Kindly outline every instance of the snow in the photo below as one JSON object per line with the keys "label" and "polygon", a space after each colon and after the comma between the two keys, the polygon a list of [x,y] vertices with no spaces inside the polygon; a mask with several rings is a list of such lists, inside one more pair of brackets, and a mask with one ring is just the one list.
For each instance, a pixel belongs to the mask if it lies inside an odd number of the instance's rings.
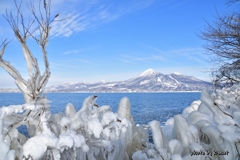
{"label": "snow", "polygon": [[162,82],[161,78],[159,76],[156,81],[158,82]]}
{"label": "snow", "polygon": [[101,80],[102,83],[106,83],[107,81],[104,79]]}
{"label": "snow", "polygon": [[157,73],[152,69],[150,68],[146,70],[138,76],[141,76],[139,77],[143,76],[147,76]]}
{"label": "snow", "polygon": [[91,120],[88,122],[88,132],[91,134],[95,134],[93,135],[97,138],[100,138],[100,135],[103,129],[102,125],[101,124],[97,118],[95,118]]}
{"label": "snow", "polygon": [[[0,160],[29,159],[50,159],[58,160],[62,159],[79,160],[96,159],[107,160],[155,160],[163,159],[166,160],[189,160],[194,159],[199,160],[210,159],[229,160],[227,159],[235,160],[239,159],[240,142],[240,102],[240,86],[234,86],[231,88],[226,88],[217,90],[210,94],[208,90],[202,90],[201,99],[193,102],[190,106],[185,108],[181,114],[176,115],[172,118],[168,119],[162,128],[159,121],[154,120],[143,126],[134,124],[134,120],[131,114],[131,104],[128,98],[124,97],[120,100],[117,113],[112,112],[111,106],[106,105],[100,106],[96,105],[97,95],[87,97],[84,102],[81,109],[77,111],[74,106],[70,103],[66,105],[64,113],[52,114],[48,111],[50,101],[46,99],[41,99],[20,105],[13,105],[0,108]],[[17,127],[22,125],[26,125],[28,129],[30,137],[27,137],[18,132]],[[153,143],[149,142],[148,130],[151,130],[153,138]]]}
{"label": "snow", "polygon": [[143,80],[145,81],[141,81],[140,84],[141,85],[142,85],[146,84],[150,82],[150,80]]}
{"label": "snow", "polygon": [[178,84],[180,84],[177,80],[170,75],[169,74],[169,78],[170,78]]}
{"label": "snow", "polygon": [[145,153],[141,151],[138,151],[133,154],[133,159],[140,160],[148,160],[148,158],[146,154],[147,153]]}
{"label": "snow", "polygon": [[107,112],[103,114],[102,121],[101,122],[102,126],[107,126],[111,123],[115,121],[117,121],[117,114],[115,114],[112,112]]}
{"label": "snow", "polygon": [[172,159],[173,160],[182,160],[182,158],[180,154],[175,154],[171,157]]}
{"label": "snow", "polygon": [[109,83],[111,84],[107,84],[104,86],[108,87],[112,87],[116,85],[118,83]]}
{"label": "snow", "polygon": [[[31,138],[24,144],[23,149],[23,155],[26,157],[30,156],[34,159],[39,159],[43,156],[47,149],[47,147],[53,148],[53,147],[57,146],[57,141],[56,137],[54,137],[47,135],[42,134],[35,136]],[[37,146],[37,148],[33,148],[33,146]]]}
{"label": "snow", "polygon": [[173,72],[172,74],[179,75],[183,75],[181,73],[177,72]]}

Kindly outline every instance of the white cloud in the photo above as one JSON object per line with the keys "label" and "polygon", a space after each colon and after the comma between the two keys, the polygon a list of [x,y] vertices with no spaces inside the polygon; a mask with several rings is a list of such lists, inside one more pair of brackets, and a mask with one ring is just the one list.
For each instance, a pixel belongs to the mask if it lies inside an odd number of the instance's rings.
{"label": "white cloud", "polygon": [[206,64],[208,59],[209,59],[209,55],[205,55],[204,53],[204,49],[200,47],[192,48],[184,48],[174,49],[166,51],[161,50],[155,47],[144,44],[140,44],[143,46],[149,49],[158,53],[158,55],[161,55],[163,59],[167,59],[172,60],[177,58],[178,57],[184,57],[188,59],[192,60],[199,63]]}
{"label": "white cloud", "polygon": [[75,54],[88,51],[96,49],[99,45],[93,45],[85,48],[72,50],[67,51],[63,52],[64,55],[73,54]]}
{"label": "white cloud", "polygon": [[[114,20],[122,16],[131,12],[137,11],[147,7],[154,2],[150,0],[128,1],[125,2],[121,1],[110,1],[90,0],[87,1],[83,0],[70,0],[66,1],[62,0],[52,0],[51,5],[51,14],[53,17],[57,14],[61,15],[56,19],[63,21],[57,21],[52,23],[51,34],[51,38],[58,37],[68,37],[76,33],[92,28],[99,25],[99,24],[109,22]],[[3,14],[5,13],[5,9],[11,10],[16,13],[16,10],[14,6],[14,2],[5,0],[2,1],[0,1],[0,13]],[[22,9],[24,17],[29,17],[30,13],[25,4],[25,2],[22,2]],[[35,8],[38,8],[39,2],[37,1],[33,1]],[[1,16],[0,20],[4,20]],[[16,2],[19,3],[21,2]]]}
{"label": "white cloud", "polygon": [[57,19],[66,19],[62,21],[57,21],[52,24],[52,37],[68,37],[78,32],[86,30],[90,28],[93,28],[99,24],[109,22],[114,20],[120,17],[125,14],[135,11],[139,10],[148,6],[153,3],[153,1],[145,0],[136,1],[132,2],[123,2],[119,1],[113,2],[112,1],[104,2],[98,0],[82,1],[75,1],[73,0],[68,2],[64,1],[59,2],[54,4],[54,11],[55,13],[58,7],[59,11],[65,11],[60,13],[60,17]]}
{"label": "white cloud", "polygon": [[87,60],[81,59],[77,59],[78,62],[86,63],[89,64],[94,65],[96,64]]}
{"label": "white cloud", "polygon": [[126,63],[146,62],[154,61],[169,62],[173,62],[181,58],[185,57],[187,59],[194,61],[198,63],[205,64],[207,63],[207,59],[209,59],[209,56],[203,54],[204,50],[203,49],[199,47],[195,48],[186,48],[174,49],[166,51],[161,50],[155,47],[149,46],[150,45],[140,44],[149,50],[144,51],[144,53],[139,54],[134,52],[130,54],[124,55],[126,54],[120,56],[119,60]]}
{"label": "white cloud", "polygon": [[51,36],[54,37],[68,37],[72,35],[73,33],[81,31],[85,29],[89,24],[89,22],[85,20],[84,21],[84,17],[81,17],[80,14],[75,14],[71,13],[73,14],[68,14],[65,16],[61,16],[58,18],[62,21],[57,21],[53,22],[52,26],[51,27]]}
{"label": "white cloud", "polygon": [[155,51],[159,53],[163,53],[163,51],[157,48],[144,44],[140,43],[142,46],[146,47]]}
{"label": "white cloud", "polygon": [[[87,57],[83,57],[79,58],[67,58],[63,60],[59,60],[48,62],[50,63],[50,67],[51,71],[52,69],[57,72],[62,72],[64,77],[64,74],[69,74],[70,72],[73,73],[79,71],[79,69],[83,70],[89,67],[89,66],[96,65],[95,60]],[[84,65],[81,63],[87,64],[89,65]]]}

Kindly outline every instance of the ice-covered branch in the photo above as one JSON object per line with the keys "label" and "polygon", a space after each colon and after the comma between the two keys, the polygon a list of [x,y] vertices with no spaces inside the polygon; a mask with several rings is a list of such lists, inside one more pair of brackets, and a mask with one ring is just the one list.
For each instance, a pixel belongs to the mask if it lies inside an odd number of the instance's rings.
{"label": "ice-covered branch", "polygon": [[40,91],[41,91],[41,89],[45,87],[47,83],[49,78],[50,78],[51,73],[49,68],[49,64],[47,56],[47,52],[45,48],[46,47],[42,47],[43,56],[44,58],[45,70],[43,74],[40,78],[39,86],[42,87],[37,89]]}
{"label": "ice-covered branch", "polygon": [[[50,72],[49,65],[46,48],[50,34],[50,26],[53,21],[58,17],[58,14],[52,18],[50,12],[51,1],[49,0],[39,1],[39,6],[38,12],[35,8],[32,1],[30,1],[30,5],[27,4],[27,7],[30,12],[32,16],[27,22],[21,10],[22,2],[18,3],[14,0],[15,4],[15,8],[17,9],[16,16],[10,11],[6,10],[4,17],[6,19],[13,31],[22,48],[23,54],[27,64],[27,67],[30,78],[27,81],[20,77],[20,75],[15,68],[6,62],[2,60],[2,56],[6,47],[7,43],[2,45],[2,49],[0,53],[1,62],[1,66],[8,72],[16,79],[16,83],[24,95],[26,103],[32,101],[41,97],[42,92],[47,83],[51,73]],[[42,53],[45,66],[45,70],[42,75],[41,75],[37,60],[33,55],[27,43],[28,38],[33,38],[40,47]]]}
{"label": "ice-covered branch", "polygon": [[[2,57],[9,42],[8,43],[5,39],[5,42],[4,40],[1,46],[0,44],[0,66],[12,76],[15,80],[15,82],[19,89],[24,93],[27,89],[28,84],[26,80],[24,80],[19,72],[8,62],[2,59]],[[26,102],[27,100],[28,102],[28,95],[25,94],[24,97]]]}
{"label": "ice-covered branch", "polygon": [[[15,2],[15,6],[17,9],[17,14],[16,18],[14,17],[12,12],[10,12],[6,11],[6,13],[4,17],[7,21],[11,27],[15,35],[15,36],[19,42],[21,44],[24,56],[25,59],[27,64],[28,72],[31,78],[35,76],[38,76],[39,72],[40,72],[38,66],[37,61],[34,57],[26,43],[27,43],[28,33],[31,28],[33,25],[34,21],[27,23],[31,23],[30,25],[28,24],[29,27],[25,27],[28,25],[25,23],[23,15],[21,11],[21,3],[18,5],[16,1],[13,2]],[[20,20],[21,24],[18,23],[19,19],[20,16]],[[20,29],[21,28],[23,29]]]}

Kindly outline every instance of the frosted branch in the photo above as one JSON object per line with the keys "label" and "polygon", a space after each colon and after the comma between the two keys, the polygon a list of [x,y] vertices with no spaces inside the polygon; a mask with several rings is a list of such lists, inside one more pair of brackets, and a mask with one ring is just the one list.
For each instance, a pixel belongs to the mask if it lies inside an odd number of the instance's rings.
{"label": "frosted branch", "polygon": [[4,39],[0,45],[0,50],[1,48],[0,53],[0,59],[2,59],[2,57],[9,42],[8,43],[6,38],[5,41]]}
{"label": "frosted branch", "polygon": [[25,91],[27,88],[27,83],[22,77],[18,71],[8,62],[7,62],[2,59],[0,59],[0,66],[12,76],[15,80],[15,82],[21,91]]}

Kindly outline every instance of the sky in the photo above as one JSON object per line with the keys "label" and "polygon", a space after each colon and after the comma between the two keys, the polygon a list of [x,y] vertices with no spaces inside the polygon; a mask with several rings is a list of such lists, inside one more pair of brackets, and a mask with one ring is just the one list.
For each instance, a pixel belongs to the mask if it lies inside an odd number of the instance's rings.
{"label": "sky", "polygon": [[[240,6],[239,3],[231,6],[226,5],[227,0],[124,0],[52,0],[51,11],[52,16],[59,14],[58,18],[63,20],[52,23],[51,31],[49,41],[47,48],[51,74],[48,84],[48,86],[68,82],[97,82],[102,80],[111,81],[125,80],[135,77],[150,68],[158,72],[165,74],[176,72],[186,75],[193,76],[203,80],[210,81],[211,79],[210,69],[214,67],[210,62],[210,56],[205,54],[204,45],[207,43],[197,36],[205,29],[206,21],[212,23],[217,13],[223,14]],[[20,73],[27,80],[29,76],[27,70],[21,47],[13,34],[11,29],[3,16],[0,16],[0,40],[8,39],[12,40],[7,47],[4,54],[3,59],[10,62]],[[4,69],[0,68],[0,88],[16,88],[14,80]],[[38,60],[41,72],[44,72],[44,65],[40,48],[30,37],[28,43],[33,54]],[[0,15],[5,14],[6,10],[16,13],[16,9],[12,0],[0,0]],[[29,12],[25,5],[30,0],[22,0],[22,10],[27,22],[30,16]]]}

